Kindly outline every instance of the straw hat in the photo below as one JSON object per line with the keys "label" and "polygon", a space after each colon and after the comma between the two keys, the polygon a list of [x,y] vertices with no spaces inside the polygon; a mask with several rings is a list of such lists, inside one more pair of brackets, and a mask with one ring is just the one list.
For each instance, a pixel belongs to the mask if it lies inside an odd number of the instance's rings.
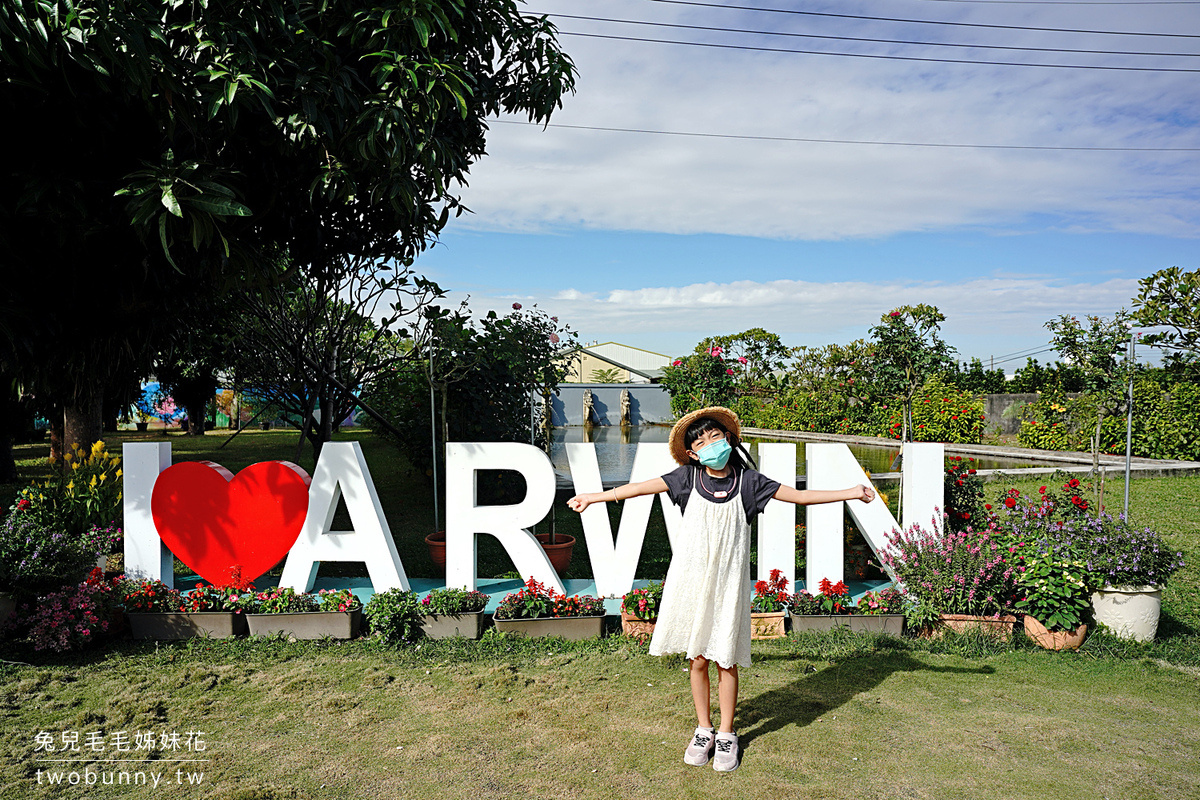
{"label": "straw hat", "polygon": [[685,465],[691,462],[684,439],[688,428],[697,420],[703,417],[710,417],[719,423],[736,438],[740,439],[740,422],[736,414],[728,408],[719,406],[698,409],[687,414],[676,422],[669,436],[669,448],[671,455],[678,464]]}

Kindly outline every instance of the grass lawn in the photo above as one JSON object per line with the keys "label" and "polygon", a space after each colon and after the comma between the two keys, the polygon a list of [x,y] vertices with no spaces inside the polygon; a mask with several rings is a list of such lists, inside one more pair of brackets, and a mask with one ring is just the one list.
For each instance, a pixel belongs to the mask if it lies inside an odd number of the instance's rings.
{"label": "grass lawn", "polygon": [[[738,727],[744,750],[743,766],[729,776],[682,764],[681,755],[695,722],[682,658],[650,658],[643,647],[615,635],[585,643],[520,640],[489,633],[481,642],[449,641],[387,649],[370,640],[336,643],[271,640],[156,644],[124,641],[73,656],[40,655],[17,643],[0,647],[0,798],[212,798],[216,800],[271,800],[275,798],[625,798],[629,797],[982,798],[1195,799],[1200,781],[1200,514],[1200,478],[1135,480],[1132,490],[1134,519],[1157,528],[1188,555],[1189,565],[1166,590],[1159,640],[1145,646],[1093,635],[1079,653],[1047,654],[1019,637],[1011,647],[954,635],[936,642],[843,633],[805,635],[754,644],[754,665],[742,672]],[[427,490],[386,445],[367,435],[362,444],[409,575],[432,574],[421,538],[434,524]],[[98,786],[49,786],[47,773],[85,770],[38,759],[65,756],[37,751],[35,736],[79,731],[82,758],[114,758],[114,732],[203,733],[204,752],[134,751],[121,763],[88,762]],[[294,457],[295,434],[254,431],[214,453],[221,437],[171,438],[176,459],[208,458],[235,470],[259,460]],[[160,777],[160,786],[103,786],[120,770]],[[19,450],[20,464],[32,478],[45,445]],[[512,569],[481,546],[481,576]],[[652,524],[640,574],[661,555]],[[103,733],[107,751],[86,753],[89,731]],[[209,759],[187,765],[167,763],[179,757]],[[1109,482],[1117,508],[1123,486]],[[571,517],[563,514],[558,529],[570,533]],[[6,506],[17,486],[0,488]],[[575,569],[585,569],[586,554],[576,553]],[[1038,483],[1012,482],[1036,493]]]}

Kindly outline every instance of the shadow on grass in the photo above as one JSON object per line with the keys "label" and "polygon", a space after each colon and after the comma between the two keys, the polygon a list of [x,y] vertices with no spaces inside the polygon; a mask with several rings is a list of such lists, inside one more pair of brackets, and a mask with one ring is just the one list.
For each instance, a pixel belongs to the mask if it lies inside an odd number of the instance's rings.
{"label": "shadow on grass", "polygon": [[782,687],[765,692],[740,703],[737,714],[740,728],[739,743],[744,750],[758,737],[777,731],[789,725],[806,726],[850,701],[854,696],[874,689],[896,672],[919,671],[981,675],[994,674],[994,668],[988,665],[972,667],[931,666],[905,652],[888,652],[836,662],[826,668],[798,679]]}

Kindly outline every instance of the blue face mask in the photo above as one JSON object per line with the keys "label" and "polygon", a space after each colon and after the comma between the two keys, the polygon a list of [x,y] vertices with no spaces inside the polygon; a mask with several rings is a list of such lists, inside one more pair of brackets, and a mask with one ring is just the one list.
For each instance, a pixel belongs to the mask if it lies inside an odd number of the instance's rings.
{"label": "blue face mask", "polygon": [[717,470],[723,469],[728,462],[732,451],[732,447],[726,438],[721,438],[705,446],[696,452],[699,462],[704,466]]}

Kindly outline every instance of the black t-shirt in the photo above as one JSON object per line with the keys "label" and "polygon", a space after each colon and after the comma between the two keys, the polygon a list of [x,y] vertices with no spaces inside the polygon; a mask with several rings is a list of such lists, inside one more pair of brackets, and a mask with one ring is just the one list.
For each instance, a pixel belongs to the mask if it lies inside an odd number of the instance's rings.
{"label": "black t-shirt", "polygon": [[[780,487],[780,483],[770,479],[753,469],[738,470],[734,467],[725,478],[715,478],[708,474],[701,465],[682,465],[661,477],[668,486],[667,495],[683,512],[695,484],[699,481],[699,491],[709,501],[717,503],[727,502],[736,495],[741,497],[748,521],[753,520],[764,508]],[[713,493],[722,491],[730,493],[723,497],[716,497]]]}

